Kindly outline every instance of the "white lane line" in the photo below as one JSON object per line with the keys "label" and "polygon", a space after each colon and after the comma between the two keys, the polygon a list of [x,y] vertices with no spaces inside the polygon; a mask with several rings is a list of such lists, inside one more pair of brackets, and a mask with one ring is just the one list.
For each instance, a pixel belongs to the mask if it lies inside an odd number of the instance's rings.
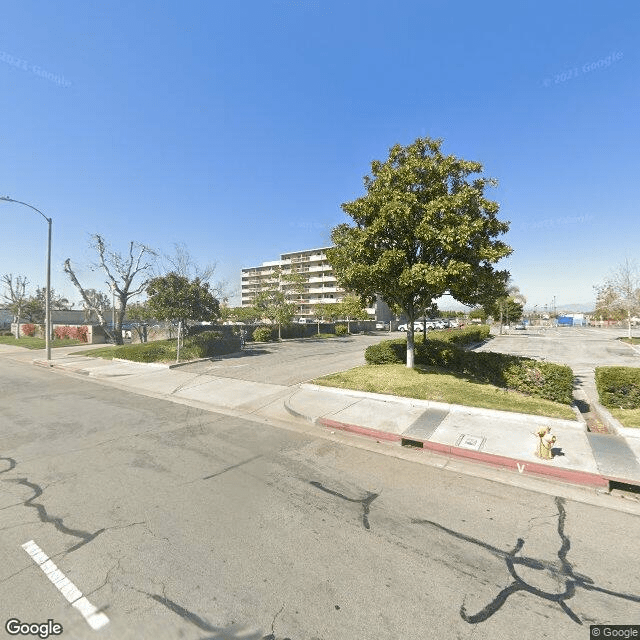
{"label": "white lane line", "polygon": [[97,608],[84,597],[80,591],[56,566],[34,541],[31,540],[21,545],[22,547],[40,567],[45,574],[54,585],[71,605],[80,612],[92,629],[97,630],[109,623],[109,618],[103,612],[98,612]]}

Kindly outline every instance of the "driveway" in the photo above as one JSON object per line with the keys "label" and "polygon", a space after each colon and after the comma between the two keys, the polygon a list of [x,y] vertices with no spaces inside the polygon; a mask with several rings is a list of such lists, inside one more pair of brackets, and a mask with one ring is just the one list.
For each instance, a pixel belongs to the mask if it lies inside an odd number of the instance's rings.
{"label": "driveway", "polygon": [[388,338],[388,333],[380,332],[372,335],[355,335],[342,338],[320,339],[316,340],[304,339],[287,340],[280,343],[248,343],[243,352],[220,358],[185,365],[179,369],[187,373],[203,374],[249,381],[289,386],[301,383],[327,374],[345,370],[365,364],[364,352],[367,347]]}

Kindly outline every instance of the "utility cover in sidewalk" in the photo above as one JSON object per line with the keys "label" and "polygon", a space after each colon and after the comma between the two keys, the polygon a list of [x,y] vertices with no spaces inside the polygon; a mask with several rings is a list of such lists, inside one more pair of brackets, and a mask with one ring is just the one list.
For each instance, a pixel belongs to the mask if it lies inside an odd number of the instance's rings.
{"label": "utility cover in sidewalk", "polygon": [[479,451],[483,444],[484,444],[485,438],[477,436],[462,434],[456,442],[456,446],[463,448]]}

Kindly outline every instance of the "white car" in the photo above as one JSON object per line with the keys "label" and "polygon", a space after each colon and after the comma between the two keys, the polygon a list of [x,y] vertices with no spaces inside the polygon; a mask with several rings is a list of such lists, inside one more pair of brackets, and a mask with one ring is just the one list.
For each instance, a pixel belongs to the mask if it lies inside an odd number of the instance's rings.
{"label": "white car", "polygon": [[[424,330],[424,326],[422,323],[418,322],[414,322],[413,324],[414,330],[414,332],[422,331]],[[403,324],[398,326],[398,331],[406,332],[408,330],[408,326],[407,324]],[[429,327],[426,328],[429,329]]]}

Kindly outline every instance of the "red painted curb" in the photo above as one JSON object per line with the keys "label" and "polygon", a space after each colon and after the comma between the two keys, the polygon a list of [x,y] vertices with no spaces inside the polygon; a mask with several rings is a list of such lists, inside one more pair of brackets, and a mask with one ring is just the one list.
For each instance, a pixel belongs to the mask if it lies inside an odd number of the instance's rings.
{"label": "red painted curb", "polygon": [[[597,487],[609,487],[609,480],[601,475],[588,472],[559,468],[548,465],[465,449],[449,445],[410,438],[415,442],[422,442],[423,448],[435,453],[478,462],[501,468],[505,468],[523,473],[549,477],[575,484]],[[373,429],[336,421],[325,418],[319,418],[317,423],[330,428],[346,431],[382,440],[398,442],[404,439],[402,435],[384,432]]]}
{"label": "red painted curb", "polygon": [[399,435],[350,424],[338,422],[325,418],[321,418],[316,421],[321,425],[332,428],[355,433],[375,438],[379,440],[395,441],[399,441],[403,438]]}

